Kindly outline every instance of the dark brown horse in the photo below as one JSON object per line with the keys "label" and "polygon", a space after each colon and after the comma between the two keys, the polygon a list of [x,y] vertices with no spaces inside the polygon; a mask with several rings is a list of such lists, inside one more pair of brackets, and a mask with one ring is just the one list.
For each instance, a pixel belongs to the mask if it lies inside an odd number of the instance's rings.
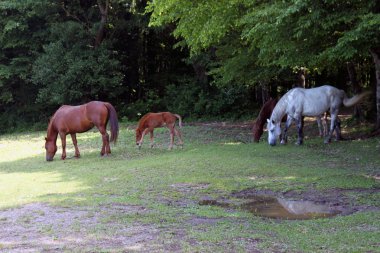
{"label": "dark brown horse", "polygon": [[[272,112],[276,105],[278,101],[277,99],[271,98],[270,98],[263,106],[260,111],[258,116],[254,122],[252,132],[253,130],[253,134],[254,142],[259,142],[261,135],[262,137],[264,126],[267,122],[267,119],[271,117]],[[322,119],[321,121],[321,117],[316,117],[317,119],[319,134],[321,137],[326,135],[327,133],[327,114],[324,114]],[[286,114],[282,120],[284,123],[287,119]]]}
{"label": "dark brown horse", "polygon": [[270,98],[263,106],[261,110],[260,111],[258,116],[254,122],[253,129],[252,128],[253,132],[254,142],[259,142],[261,135],[262,137],[264,126],[267,122],[267,119],[270,118],[271,115],[273,110],[276,105],[278,100],[273,98]]}
{"label": "dark brown horse", "polygon": [[150,146],[153,147],[154,136],[153,134],[154,128],[164,127],[165,125],[169,129],[170,133],[170,141],[169,150],[172,149],[174,140],[174,134],[178,137],[180,141],[179,145],[183,145],[183,141],[182,139],[181,132],[175,128],[175,123],[178,118],[179,122],[179,127],[182,127],[182,120],[180,115],[167,112],[162,112],[158,113],[148,113],[143,116],[139,121],[138,126],[136,130],[136,144],[140,149],[145,135],[149,132],[150,134],[150,139],[151,143]]}
{"label": "dark brown horse", "polygon": [[[46,160],[48,161],[52,161],[57,149],[56,141],[59,133],[62,144],[62,154],[61,158],[62,160],[66,158],[66,135],[70,133],[75,149],[75,157],[79,158],[80,156],[79,150],[77,144],[76,133],[82,133],[87,131],[96,126],[101,134],[103,143],[101,151],[101,155],[104,156],[110,155],[111,151],[109,142],[116,142],[118,135],[119,126],[118,125],[117,113],[113,106],[109,103],[97,101],[93,101],[86,104],[75,106],[63,105],[54,114],[49,123],[47,131],[47,137],[45,138]],[[110,139],[106,129],[108,121],[110,121],[111,135]]]}

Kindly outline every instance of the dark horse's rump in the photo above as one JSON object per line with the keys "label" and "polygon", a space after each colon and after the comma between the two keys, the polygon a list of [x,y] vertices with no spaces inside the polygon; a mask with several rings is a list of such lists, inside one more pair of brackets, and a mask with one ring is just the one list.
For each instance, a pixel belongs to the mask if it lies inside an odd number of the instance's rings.
{"label": "dark horse's rump", "polygon": [[[101,155],[107,155],[111,153],[109,142],[116,142],[119,129],[117,115],[115,108],[109,103],[97,101],[93,101],[86,104],[75,106],[71,106],[65,105],[60,107],[55,113],[51,119],[48,126],[45,146],[46,152],[46,160],[51,162],[57,150],[56,141],[59,134],[62,142],[62,159],[66,159],[66,135],[70,134],[72,138],[75,149],[75,158],[80,156],[79,150],[77,146],[76,133],[80,133],[85,132],[96,126],[101,134],[103,143]],[[111,137],[110,139],[105,127],[110,120]]]}

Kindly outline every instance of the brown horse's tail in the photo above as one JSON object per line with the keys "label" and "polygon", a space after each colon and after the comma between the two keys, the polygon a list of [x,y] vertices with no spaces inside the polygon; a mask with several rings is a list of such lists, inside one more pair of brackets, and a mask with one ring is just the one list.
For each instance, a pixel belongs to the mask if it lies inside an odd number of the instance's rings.
{"label": "brown horse's tail", "polygon": [[173,114],[175,117],[179,119],[179,127],[182,128],[182,120],[181,116],[177,114]]}
{"label": "brown horse's tail", "polygon": [[343,102],[344,106],[349,107],[355,105],[360,102],[363,98],[371,93],[370,91],[365,91],[367,92],[364,92],[360,94],[356,95],[351,98],[347,98],[345,94],[344,93],[344,97]]}
{"label": "brown horse's tail", "polygon": [[118,122],[117,113],[114,107],[109,103],[105,103],[103,104],[107,107],[109,114],[109,119],[110,123],[111,133],[110,141],[116,143],[118,136],[119,130],[119,126]]}

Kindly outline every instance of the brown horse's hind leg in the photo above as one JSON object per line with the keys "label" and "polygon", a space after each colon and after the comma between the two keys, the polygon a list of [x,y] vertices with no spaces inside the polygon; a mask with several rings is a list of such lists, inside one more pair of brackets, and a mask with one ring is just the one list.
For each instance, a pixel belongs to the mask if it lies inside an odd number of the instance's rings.
{"label": "brown horse's hind leg", "polygon": [[105,128],[101,127],[99,130],[102,136],[102,141],[103,143],[101,151],[101,156],[106,156],[110,154],[111,152],[109,141],[109,137],[108,133],[107,133]]}
{"label": "brown horse's hind leg", "polygon": [[80,154],[77,144],[76,134],[74,133],[75,134],[71,134],[72,141],[75,149],[75,157],[78,158],[80,157]]}
{"label": "brown horse's hind leg", "polygon": [[184,143],[183,142],[182,135],[180,131],[181,130],[179,130],[175,128],[173,128],[177,137],[179,138],[179,144],[183,149],[183,145]]}
{"label": "brown horse's hind leg", "polygon": [[174,128],[174,126],[168,126],[168,127],[170,131],[170,141],[169,148],[167,149],[171,150],[173,148],[174,138],[175,133]]}
{"label": "brown horse's hind leg", "polygon": [[61,139],[62,147],[62,154],[61,158],[63,161],[66,157],[66,134],[64,133],[59,133]]}

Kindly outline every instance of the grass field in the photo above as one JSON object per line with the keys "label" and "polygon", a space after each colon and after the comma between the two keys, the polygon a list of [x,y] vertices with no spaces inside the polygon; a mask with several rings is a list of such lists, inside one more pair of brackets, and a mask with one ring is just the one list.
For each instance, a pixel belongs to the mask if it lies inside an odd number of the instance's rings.
{"label": "grass field", "polygon": [[[82,158],[75,160],[71,141],[68,137],[68,160],[60,160],[61,151],[60,146],[53,162],[45,162],[44,138],[45,132],[24,133],[0,136],[0,248],[0,252],[39,252],[43,251],[74,252],[380,252],[380,138],[337,142],[325,146],[319,137],[308,137],[303,146],[295,146],[291,140],[287,146],[270,147],[266,142],[252,143],[249,126],[216,123],[187,125],[182,129],[185,145],[183,149],[176,147],[171,151],[167,150],[169,134],[165,128],[156,130],[156,146],[150,150],[148,136],[140,151],[135,146],[133,126],[122,123],[117,146],[111,146],[112,157],[100,158],[101,139],[98,132],[92,131],[78,135],[78,143]],[[270,219],[256,216],[238,207],[249,196],[260,193],[280,197],[312,200],[340,208],[343,213],[331,218],[304,220],[292,220]],[[225,206],[200,205],[202,200],[211,200],[230,204]],[[346,129],[345,135],[354,129]]]}

